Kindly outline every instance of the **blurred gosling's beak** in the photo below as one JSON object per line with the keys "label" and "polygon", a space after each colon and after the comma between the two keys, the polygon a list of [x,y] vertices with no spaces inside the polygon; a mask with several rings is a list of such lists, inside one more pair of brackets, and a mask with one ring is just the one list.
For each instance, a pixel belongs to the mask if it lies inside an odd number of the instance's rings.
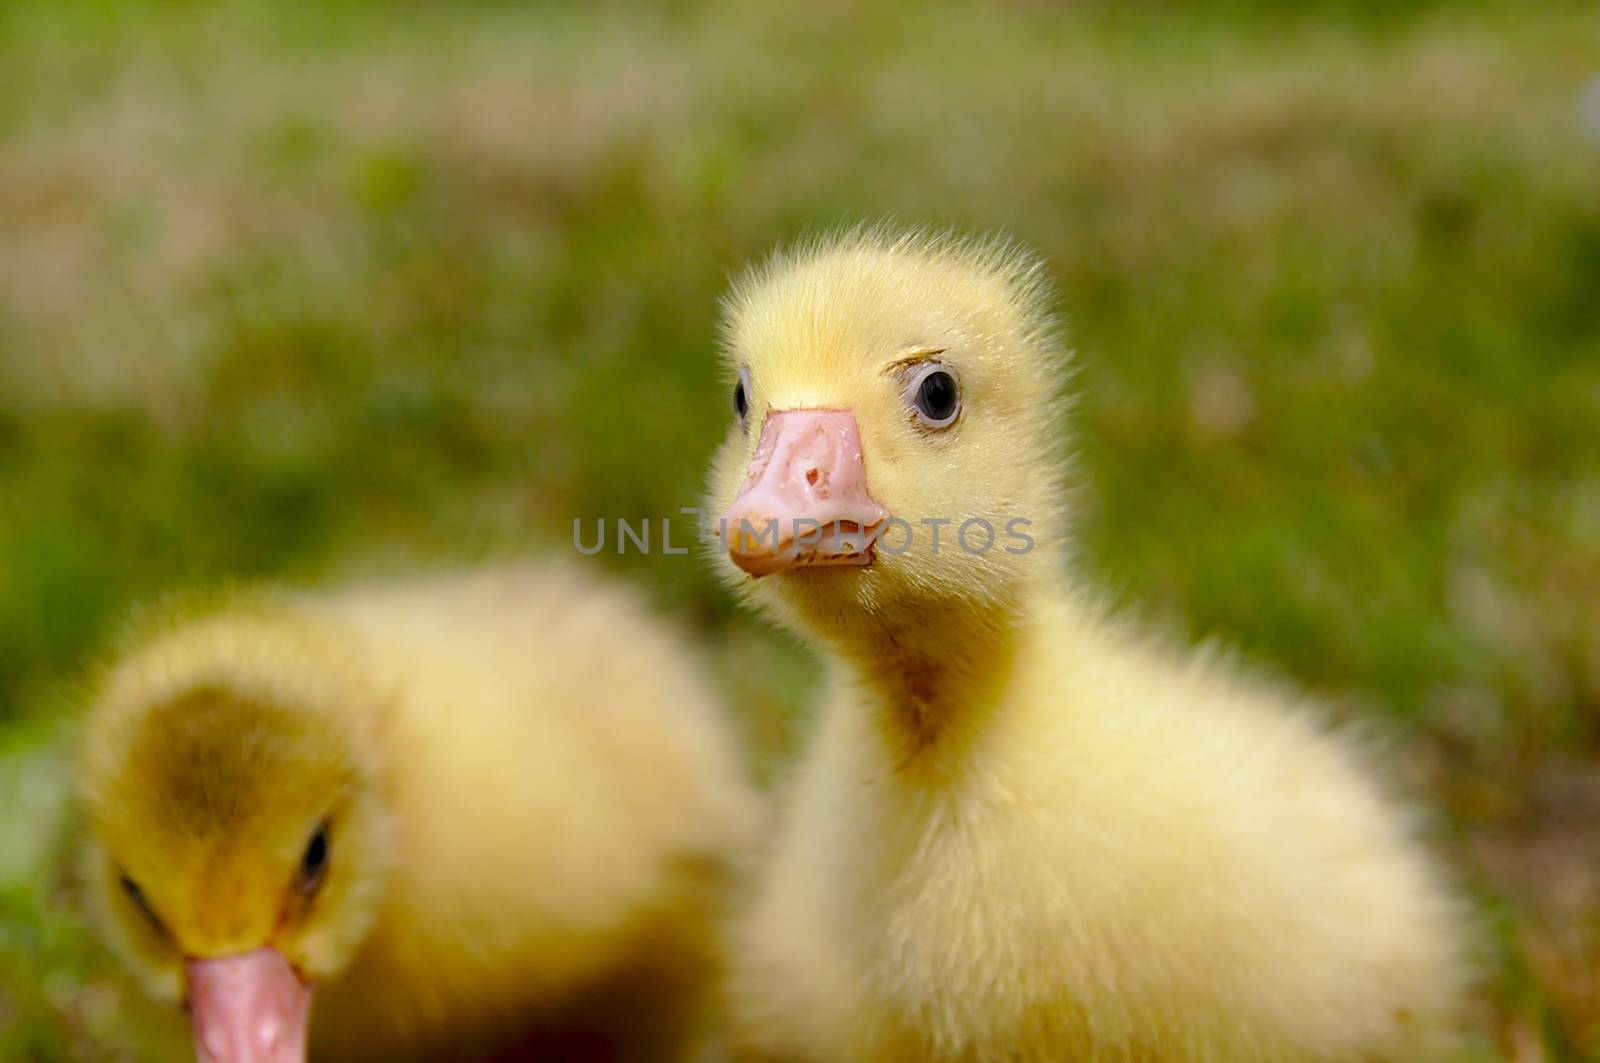
{"label": "blurred gosling's beak", "polygon": [[248,953],[214,959],[187,961],[191,1015],[198,1063],[305,1063],[312,990],[278,951],[265,946]]}
{"label": "blurred gosling's beak", "polygon": [[868,494],[858,426],[850,411],[805,409],[773,412],[767,416],[743,486],[719,525],[732,561],[756,577],[803,566],[872,564],[874,542],[889,513]]}

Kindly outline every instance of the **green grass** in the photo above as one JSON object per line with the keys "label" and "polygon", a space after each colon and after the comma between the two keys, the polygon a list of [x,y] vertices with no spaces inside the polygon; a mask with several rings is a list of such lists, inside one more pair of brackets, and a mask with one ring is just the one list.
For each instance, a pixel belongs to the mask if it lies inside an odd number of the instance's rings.
{"label": "green grass", "polygon": [[[807,227],[878,216],[1012,232],[1050,258],[1078,356],[1080,400],[1072,434],[1083,575],[1154,620],[1241,646],[1247,655],[1392,726],[1489,932],[1488,978],[1476,1011],[1485,1053],[1516,1059],[1600,1059],[1600,723],[1600,145],[1581,137],[1575,100],[1600,67],[1600,19],[1588,5],[1361,5],[1333,20],[1240,2],[1202,11],[1159,4],[876,6],[711,2],[648,8],[485,5],[7,5],[0,25],[0,1058],[129,1058],[156,1051],[74,909],[70,821],[59,812],[72,680],[134,602],[165,590],[242,576],[308,578],[398,558],[472,557],[533,544],[566,550],[573,516],[660,517],[691,503],[729,405],[713,372],[714,304],[730,270]],[[693,558],[607,558],[701,628],[768,771],[792,744],[810,673],[805,657],[731,609]]]}

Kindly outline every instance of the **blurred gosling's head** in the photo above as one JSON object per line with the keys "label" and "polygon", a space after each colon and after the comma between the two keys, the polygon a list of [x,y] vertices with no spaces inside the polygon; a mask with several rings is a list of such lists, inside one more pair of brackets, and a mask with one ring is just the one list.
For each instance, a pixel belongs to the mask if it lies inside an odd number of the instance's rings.
{"label": "blurred gosling's head", "polygon": [[845,634],[855,622],[899,621],[920,611],[1010,601],[1055,558],[1064,535],[1058,409],[1064,366],[1049,305],[1051,292],[1040,261],[1003,241],[871,228],[805,244],[775,255],[735,284],[724,307],[725,369],[737,416],[714,461],[706,512],[716,525],[724,575],[781,618],[822,634]]}
{"label": "blurred gosling's head", "polygon": [[189,1003],[201,1059],[302,1060],[313,985],[342,971],[374,921],[391,857],[391,832],[370,748],[354,722],[369,714],[345,709],[374,693],[314,639],[277,623],[231,615],[180,628],[130,654],[107,676],[86,722],[78,777],[90,835],[87,865],[90,896],[108,936],[155,996]]}

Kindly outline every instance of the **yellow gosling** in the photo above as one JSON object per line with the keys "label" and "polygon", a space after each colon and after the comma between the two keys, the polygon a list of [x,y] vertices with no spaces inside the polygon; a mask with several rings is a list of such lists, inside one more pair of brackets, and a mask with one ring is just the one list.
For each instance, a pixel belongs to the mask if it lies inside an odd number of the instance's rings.
{"label": "yellow gosling", "polygon": [[688,649],[622,592],[554,566],[499,569],[321,594],[265,593],[155,626],[106,673],[85,723],[78,779],[91,833],[87,862],[90,895],[107,935],[153,994],[190,1005],[199,1057],[208,1061],[330,1059],[461,1058],[498,1049],[514,1059],[685,1059],[705,1032],[707,991],[718,970],[718,904],[729,865],[754,825],[755,805],[715,702]]}
{"label": "yellow gosling", "polygon": [[779,833],[740,931],[734,983],[736,1044],[747,1057],[819,1063],[1060,1063],[1064,1061],[1419,1061],[1446,1051],[1463,974],[1458,911],[1401,810],[1381,793],[1358,748],[1292,692],[1247,678],[1215,655],[1171,651],[1105,614],[1068,576],[1058,393],[1065,372],[1041,264],[1004,242],[869,229],[781,253],[737,283],[726,303],[727,380],[740,416],[714,460],[707,512],[723,516],[718,566],[738,593],[816,645],[828,668],[818,725],[789,785]]}

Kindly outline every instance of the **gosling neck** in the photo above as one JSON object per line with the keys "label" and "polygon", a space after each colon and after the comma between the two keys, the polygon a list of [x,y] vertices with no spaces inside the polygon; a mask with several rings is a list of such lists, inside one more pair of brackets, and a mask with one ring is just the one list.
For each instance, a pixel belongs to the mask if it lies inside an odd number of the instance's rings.
{"label": "gosling neck", "polygon": [[910,778],[942,779],[958,768],[963,757],[1003,705],[1032,613],[1032,594],[1020,589],[1014,597],[982,602],[947,600],[925,603],[865,619],[849,637],[832,642],[846,681],[858,690],[873,713],[872,727],[895,774]]}

